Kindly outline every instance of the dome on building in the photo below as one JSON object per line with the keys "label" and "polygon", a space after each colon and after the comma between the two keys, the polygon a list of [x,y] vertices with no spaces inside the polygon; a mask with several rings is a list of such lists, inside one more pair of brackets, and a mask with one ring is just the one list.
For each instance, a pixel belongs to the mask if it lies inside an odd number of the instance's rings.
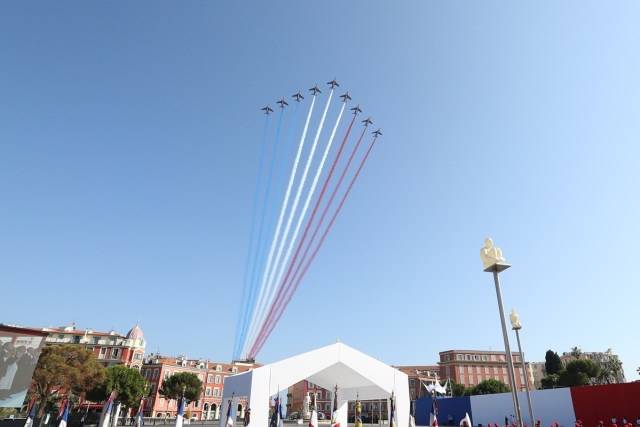
{"label": "dome on building", "polygon": [[143,332],[137,323],[136,326],[129,331],[126,336],[127,339],[133,339],[133,340],[137,339],[141,339],[144,337]]}

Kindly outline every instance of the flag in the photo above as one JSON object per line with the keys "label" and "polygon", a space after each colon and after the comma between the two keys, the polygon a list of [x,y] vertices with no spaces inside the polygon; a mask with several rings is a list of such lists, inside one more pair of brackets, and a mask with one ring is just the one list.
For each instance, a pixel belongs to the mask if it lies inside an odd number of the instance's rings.
{"label": "flag", "polygon": [[249,425],[250,421],[250,412],[251,412],[250,408],[248,408],[245,410],[245,414],[243,423],[244,427],[246,427]]}
{"label": "flag", "polygon": [[390,398],[390,405],[389,426],[391,427],[397,427],[396,417],[395,410],[395,398],[393,392]]}
{"label": "flag", "polygon": [[279,400],[278,407],[278,427],[283,427],[283,419],[284,419],[282,411],[282,406],[280,401]]}
{"label": "flag", "polygon": [[178,412],[176,418],[176,422],[175,427],[181,427],[183,426],[184,416],[185,403],[186,399],[182,397],[179,402],[179,407]]}
{"label": "flag", "polygon": [[432,405],[430,413],[430,425],[433,427],[437,427],[438,425],[437,417],[438,411],[438,405],[435,396],[433,396],[432,399]]}
{"label": "flag", "polygon": [[140,427],[143,425],[144,419],[144,412],[143,410],[146,400],[144,396],[141,398],[136,418],[136,422],[135,427]]}
{"label": "flag", "polygon": [[105,403],[103,409],[100,421],[98,426],[104,427],[108,427],[110,424],[110,420],[111,412],[115,395],[115,391],[112,391],[109,397]]}
{"label": "flag", "polygon": [[312,409],[311,410],[311,414],[309,423],[309,427],[318,427],[318,418],[316,406],[316,396],[314,392],[313,395],[311,405]]}
{"label": "flag", "polygon": [[332,412],[331,417],[331,427],[340,427],[340,422],[338,421],[337,414],[337,395],[338,397],[337,388],[337,384],[335,389],[334,396],[334,400]]}
{"label": "flag", "polygon": [[34,417],[35,419],[35,413],[36,405],[35,403],[36,397],[34,394],[31,399],[29,406],[28,412],[28,416],[26,421],[24,427],[32,427],[33,421]]}
{"label": "flag", "polygon": [[228,402],[227,418],[226,423],[226,427],[233,427],[235,419],[234,411],[233,410],[232,400],[231,398]]}
{"label": "flag", "polygon": [[434,386],[436,392],[442,394],[446,394],[447,392],[446,388],[441,385],[437,379],[436,378],[435,386],[435,388]]}
{"label": "flag", "polygon": [[465,413],[465,417],[461,420],[460,425],[461,426],[467,425],[465,426],[467,427],[472,427],[471,421],[468,413]]}
{"label": "flag", "polygon": [[279,409],[278,411],[279,405],[279,399],[280,398],[276,397],[274,403],[274,408],[270,422],[270,427],[278,427],[279,421],[280,423],[279,416]]}
{"label": "flag", "polygon": [[65,427],[67,426],[68,416],[68,409],[69,403],[68,405],[68,400],[65,400],[63,404],[61,420],[60,419],[59,427]]}
{"label": "flag", "polygon": [[361,405],[361,402],[358,400],[356,400],[355,419],[355,427],[362,427]]}

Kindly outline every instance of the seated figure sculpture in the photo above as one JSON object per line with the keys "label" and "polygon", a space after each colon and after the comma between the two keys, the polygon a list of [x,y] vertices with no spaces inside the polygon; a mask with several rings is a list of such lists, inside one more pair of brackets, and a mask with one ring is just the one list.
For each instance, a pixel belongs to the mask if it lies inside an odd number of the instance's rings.
{"label": "seated figure sculpture", "polygon": [[502,256],[502,252],[500,248],[493,246],[493,242],[491,238],[485,238],[485,244],[486,246],[481,249],[480,253],[483,264],[483,268],[486,269],[496,264],[501,263],[499,264],[505,263],[505,259]]}

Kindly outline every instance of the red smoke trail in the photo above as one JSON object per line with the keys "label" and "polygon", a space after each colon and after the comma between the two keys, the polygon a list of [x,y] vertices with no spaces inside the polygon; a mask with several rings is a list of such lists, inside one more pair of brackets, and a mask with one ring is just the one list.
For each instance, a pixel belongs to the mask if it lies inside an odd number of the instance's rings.
{"label": "red smoke trail", "polygon": [[[318,252],[342,207],[361,171],[377,139],[377,135],[373,140],[370,146],[361,162],[344,195],[338,207],[334,213],[327,227],[323,233],[319,242],[305,266],[301,274],[297,279],[294,288],[294,292],[298,286]],[[268,330],[264,335],[264,337],[260,343],[256,342],[253,347],[250,357],[254,357],[260,351],[266,340],[279,320],[284,310],[280,310],[275,320],[275,321],[270,324]],[[290,293],[285,302],[285,307],[289,303],[293,293]]]}
{"label": "red smoke trail", "polygon": [[287,282],[301,250],[319,207],[342,152],[356,118],[355,114],[349,126],[334,160],[330,170],[326,178],[311,215],[296,249],[293,259],[290,263],[285,277],[278,290],[276,297],[270,309],[267,317],[261,328],[260,332],[249,353],[251,355],[257,343],[262,340],[267,325],[272,321],[276,307],[283,297],[283,294],[287,292],[285,285]]}

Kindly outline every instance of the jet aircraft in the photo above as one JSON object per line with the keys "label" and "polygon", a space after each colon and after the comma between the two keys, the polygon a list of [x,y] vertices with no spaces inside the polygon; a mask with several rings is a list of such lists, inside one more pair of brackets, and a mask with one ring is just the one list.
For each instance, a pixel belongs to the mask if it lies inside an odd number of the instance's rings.
{"label": "jet aircraft", "polygon": [[362,112],[362,111],[359,106],[359,104],[355,107],[350,109],[352,110],[354,115],[356,115],[360,112]]}
{"label": "jet aircraft", "polygon": [[364,126],[369,126],[367,125],[372,124],[371,118],[369,117],[366,119],[361,121],[364,123]]}
{"label": "jet aircraft", "polygon": [[381,135],[383,134],[379,131],[381,130],[379,129],[371,133],[376,137],[376,138]]}
{"label": "jet aircraft", "polygon": [[280,107],[283,108],[286,106],[288,106],[288,104],[284,99],[283,97],[280,101],[277,101],[278,104],[280,104]]}
{"label": "jet aircraft", "polygon": [[351,100],[352,99],[348,93],[347,91],[345,94],[339,96],[342,98],[343,98],[343,102],[347,102],[347,100]]}
{"label": "jet aircraft", "polygon": [[299,90],[296,94],[292,95],[293,99],[294,97],[297,102],[300,102],[300,99],[304,99],[304,98],[301,94]]}
{"label": "jet aircraft", "polygon": [[311,88],[308,90],[312,92],[314,96],[318,93],[321,93],[321,91],[318,87],[317,85],[313,88]]}
{"label": "jet aircraft", "polygon": [[334,79],[331,81],[327,82],[327,84],[331,86],[331,89],[335,89],[333,88],[340,85],[337,82],[335,76]]}
{"label": "jet aircraft", "polygon": [[265,114],[270,114],[270,112],[273,112],[273,108],[272,110],[268,105],[260,110],[265,111]]}

